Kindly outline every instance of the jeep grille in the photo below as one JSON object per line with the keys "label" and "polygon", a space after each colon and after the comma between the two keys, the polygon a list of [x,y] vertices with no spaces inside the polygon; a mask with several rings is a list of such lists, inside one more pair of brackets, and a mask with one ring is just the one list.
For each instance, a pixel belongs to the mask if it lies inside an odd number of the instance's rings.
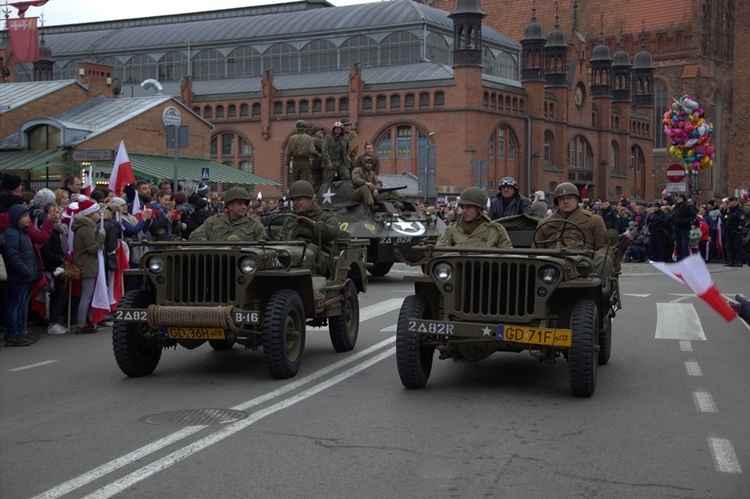
{"label": "jeep grille", "polygon": [[168,280],[166,288],[166,298],[170,303],[186,305],[221,305],[236,302],[236,283],[238,267],[236,255],[225,254],[197,253],[186,251],[181,253],[171,254],[165,257]]}
{"label": "jeep grille", "polygon": [[524,263],[512,262],[480,261],[457,262],[455,269],[455,281],[454,314],[478,317],[495,317],[499,316],[523,318],[534,314],[536,273],[536,266]]}

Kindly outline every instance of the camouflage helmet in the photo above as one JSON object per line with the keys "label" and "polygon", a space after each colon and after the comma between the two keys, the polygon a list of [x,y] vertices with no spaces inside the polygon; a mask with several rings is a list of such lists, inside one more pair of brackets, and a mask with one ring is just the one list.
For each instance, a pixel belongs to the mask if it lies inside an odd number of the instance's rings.
{"label": "camouflage helmet", "polygon": [[582,200],[578,189],[573,183],[567,182],[563,182],[557,186],[554,192],[554,202],[556,206],[558,203],[558,198],[562,196],[570,195],[574,195],[578,198],[579,202]]}
{"label": "camouflage helmet", "polygon": [[306,129],[307,127],[307,125],[305,121],[303,120],[298,120],[295,124],[295,128],[298,129]]}
{"label": "camouflage helmet", "polygon": [[248,205],[250,201],[250,197],[248,193],[244,188],[238,187],[234,187],[227,190],[224,197],[224,201],[227,206],[229,204],[233,201],[238,200],[243,200]]}
{"label": "camouflage helmet", "polygon": [[343,126],[342,122],[338,121],[333,124],[332,131],[336,128],[340,128],[343,132]]}
{"label": "camouflage helmet", "polygon": [[475,206],[481,213],[487,206],[487,196],[483,190],[477,187],[469,187],[462,192],[460,196],[459,204],[466,206]]}
{"label": "camouflage helmet", "polygon": [[305,180],[298,180],[291,184],[289,191],[289,198],[293,199],[297,197],[307,197],[314,198],[315,194],[314,189],[311,183]]}

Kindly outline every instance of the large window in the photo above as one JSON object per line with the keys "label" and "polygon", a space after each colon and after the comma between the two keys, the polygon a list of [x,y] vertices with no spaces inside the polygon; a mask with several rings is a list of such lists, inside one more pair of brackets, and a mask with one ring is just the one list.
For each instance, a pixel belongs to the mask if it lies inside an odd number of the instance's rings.
{"label": "large window", "polygon": [[151,78],[156,78],[157,74],[157,64],[152,58],[146,55],[139,55],[132,58],[125,64],[123,76],[125,83],[132,83],[139,84],[144,81]]}
{"label": "large window", "polygon": [[220,160],[222,164],[241,169],[252,173],[254,166],[253,158],[254,154],[252,147],[244,137],[234,132],[221,132],[211,137],[210,148],[211,159]]}
{"label": "large window", "polygon": [[337,51],[335,45],[326,40],[314,40],[303,47],[300,54],[301,72],[319,72],[337,69]]}
{"label": "large window", "polygon": [[545,131],[544,137],[543,154],[543,159],[545,163],[554,163],[554,138],[551,131]]}
{"label": "large window", "polygon": [[488,155],[487,185],[496,185],[498,180],[506,176],[517,178],[518,165],[517,160],[518,140],[510,127],[503,125],[493,131],[489,138],[487,147]]}
{"label": "large window", "polygon": [[609,157],[610,169],[614,172],[619,171],[619,147],[617,143],[613,141],[610,146],[610,159]]}
{"label": "large window", "polygon": [[567,156],[568,165],[572,167],[592,169],[593,160],[593,156],[591,148],[587,141],[582,137],[578,136],[571,140],[568,147]]}
{"label": "large window", "polygon": [[274,45],[265,52],[263,56],[263,71],[273,69],[275,74],[280,74],[295,73],[299,71],[298,60],[299,59],[297,50],[288,43],[279,43]]}
{"label": "large window", "polygon": [[421,62],[421,41],[414,35],[408,32],[400,31],[390,35],[383,40],[380,45],[381,65],[390,65],[411,64]]}
{"label": "large window", "polygon": [[40,125],[28,131],[29,147],[30,150],[54,150],[60,146],[61,137],[61,133],[60,129],[46,125]]}
{"label": "large window", "polygon": [[654,102],[655,106],[654,119],[654,124],[653,128],[654,132],[654,149],[665,149],[669,146],[666,134],[663,131],[662,121],[663,115],[668,109],[668,93],[666,84],[662,81],[656,79],[654,82]]}
{"label": "large window", "polygon": [[373,67],[378,65],[378,44],[371,38],[364,36],[356,36],[347,40],[341,45],[340,50],[341,68],[348,68],[357,62],[364,67]]}
{"label": "large window", "polygon": [[192,73],[196,79],[201,80],[221,79],[226,77],[225,58],[221,53],[213,49],[209,49],[201,51],[193,57],[192,64]]}
{"label": "large window", "polygon": [[375,141],[376,153],[381,163],[381,173],[402,173],[407,170],[417,174],[419,153],[420,148],[429,145],[429,138],[424,132],[414,125],[410,124],[400,124],[392,127],[381,134],[379,139]]}
{"label": "large window", "polygon": [[261,72],[262,56],[257,50],[251,47],[240,47],[229,54],[227,61],[227,76],[230,78],[253,76],[260,76]]}
{"label": "large window", "polygon": [[157,63],[158,71],[158,75],[157,79],[161,82],[174,81],[179,81],[184,77],[189,75],[188,66],[188,59],[186,55],[180,52],[170,52],[163,56]]}
{"label": "large window", "polygon": [[453,55],[449,44],[446,40],[444,36],[436,33],[429,33],[427,37],[426,46],[427,56],[426,58],[431,62],[444,64],[450,66],[453,62]]}

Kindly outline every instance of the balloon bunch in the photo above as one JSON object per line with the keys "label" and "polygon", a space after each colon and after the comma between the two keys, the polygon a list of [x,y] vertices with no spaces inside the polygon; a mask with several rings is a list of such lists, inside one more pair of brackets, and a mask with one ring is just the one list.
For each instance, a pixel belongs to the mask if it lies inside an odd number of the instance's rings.
{"label": "balloon bunch", "polygon": [[714,130],[713,124],[704,118],[704,111],[691,95],[685,94],[673,102],[671,109],[663,114],[664,133],[669,137],[671,144],[669,148],[670,153],[684,162],[686,170],[691,168],[695,171],[713,166],[713,160],[716,150],[715,146],[711,144],[710,137]]}

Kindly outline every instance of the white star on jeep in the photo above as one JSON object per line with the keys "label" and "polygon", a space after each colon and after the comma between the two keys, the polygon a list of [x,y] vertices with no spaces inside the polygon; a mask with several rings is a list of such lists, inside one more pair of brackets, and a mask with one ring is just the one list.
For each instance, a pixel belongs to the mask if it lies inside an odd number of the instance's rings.
{"label": "white star on jeep", "polygon": [[400,219],[399,220],[399,221],[394,223],[394,225],[397,225],[401,231],[414,231],[418,230],[414,228],[413,222]]}
{"label": "white star on jeep", "polygon": [[492,330],[488,326],[484,326],[486,327],[482,329],[483,333],[483,336],[492,336]]}
{"label": "white star on jeep", "polygon": [[326,204],[324,203],[332,204],[331,200],[334,195],[335,194],[331,192],[330,186],[327,191],[322,195],[324,199],[323,203]]}

